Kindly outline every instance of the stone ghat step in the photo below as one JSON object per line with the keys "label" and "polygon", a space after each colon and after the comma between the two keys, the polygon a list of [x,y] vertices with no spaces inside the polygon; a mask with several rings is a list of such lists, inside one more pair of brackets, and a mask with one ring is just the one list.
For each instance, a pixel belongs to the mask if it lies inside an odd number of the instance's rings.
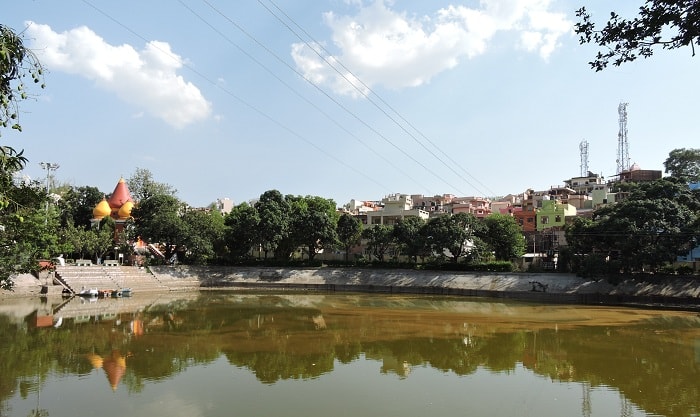
{"label": "stone ghat step", "polygon": [[70,288],[77,292],[82,288],[110,289],[131,288],[134,292],[157,291],[166,291],[171,290],[169,286],[162,283],[152,274],[145,269],[125,266],[115,267],[92,266],[88,267],[74,266],[58,266],[56,272]]}
{"label": "stone ghat step", "polygon": [[[123,313],[134,313],[158,306],[165,306],[178,300],[182,300],[185,295],[172,293],[161,293],[159,294],[154,293],[144,294],[136,294],[132,297],[112,298],[85,299],[80,297],[74,297],[56,309],[53,313],[56,317],[82,319],[92,318],[93,319],[108,319]],[[187,299],[194,299],[198,295],[193,293]]]}

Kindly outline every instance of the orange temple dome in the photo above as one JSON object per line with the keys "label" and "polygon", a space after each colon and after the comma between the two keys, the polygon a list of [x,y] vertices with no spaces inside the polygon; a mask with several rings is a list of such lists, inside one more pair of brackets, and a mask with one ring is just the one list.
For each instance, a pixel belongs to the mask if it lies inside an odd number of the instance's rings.
{"label": "orange temple dome", "polygon": [[116,214],[123,205],[129,201],[133,202],[132,198],[128,189],[126,182],[122,177],[120,179],[108,201],[109,205],[112,209],[113,213]]}
{"label": "orange temple dome", "polygon": [[131,212],[135,204],[131,201],[126,201],[121,207],[118,212],[118,215],[119,219],[126,219],[130,217],[131,216]]}
{"label": "orange temple dome", "polygon": [[93,214],[94,218],[100,220],[107,216],[110,216],[111,212],[111,209],[109,204],[106,199],[107,198],[103,198],[101,202],[97,204],[93,210]]}
{"label": "orange temple dome", "polygon": [[93,210],[93,221],[100,221],[106,217],[110,217],[119,223],[131,217],[131,213],[135,203],[132,198],[125,180],[121,177],[113,192],[108,199],[104,197],[101,202],[97,204]]}

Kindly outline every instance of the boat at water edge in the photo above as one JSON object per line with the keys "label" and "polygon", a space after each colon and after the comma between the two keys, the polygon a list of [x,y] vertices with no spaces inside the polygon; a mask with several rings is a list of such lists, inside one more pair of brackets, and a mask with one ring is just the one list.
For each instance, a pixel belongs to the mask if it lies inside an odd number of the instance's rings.
{"label": "boat at water edge", "polygon": [[87,289],[89,288],[83,288],[76,294],[82,297],[97,297],[99,293],[98,289],[93,288]]}

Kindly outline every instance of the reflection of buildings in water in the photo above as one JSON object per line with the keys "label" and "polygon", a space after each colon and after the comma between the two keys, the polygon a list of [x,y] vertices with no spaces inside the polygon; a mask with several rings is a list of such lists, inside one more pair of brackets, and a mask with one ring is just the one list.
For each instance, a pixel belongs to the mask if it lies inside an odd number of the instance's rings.
{"label": "reflection of buildings in water", "polygon": [[326,323],[324,317],[320,314],[311,318],[314,324],[316,329],[325,329],[326,327]]}
{"label": "reflection of buildings in water", "polygon": [[[166,305],[174,301],[182,302],[194,299],[199,295],[195,293],[180,293],[174,294],[164,293],[147,293],[136,296],[115,298],[96,298],[87,300],[82,297],[74,297],[64,300],[59,304],[51,304],[49,308],[44,311],[39,307],[34,309],[34,314],[42,317],[41,327],[47,327],[51,325],[55,325],[58,317],[62,317],[63,325],[67,322],[78,323],[105,321],[114,321],[118,326],[122,317],[130,315],[138,315],[142,312],[160,305]],[[53,320],[49,325],[49,319],[44,316],[53,315]],[[36,322],[29,321],[30,325],[37,326]],[[32,321],[36,321],[34,317],[30,317]]]}
{"label": "reflection of buildings in water", "polygon": [[144,327],[143,320],[142,321],[139,317],[135,317],[130,323],[130,332],[135,336],[139,336],[143,335],[144,331]]}
{"label": "reflection of buildings in water", "polygon": [[407,377],[411,373],[411,369],[410,364],[406,361],[399,361],[398,358],[391,356],[384,356],[382,359],[381,373],[394,373],[403,379]]}
{"label": "reflection of buildings in water", "polygon": [[102,368],[104,370],[111,387],[113,391],[115,391],[126,370],[126,357],[122,356],[120,350],[113,350],[110,355],[104,358],[102,356],[95,354],[88,354],[87,357],[94,369]]}
{"label": "reflection of buildings in water", "polygon": [[462,324],[463,330],[466,334],[463,339],[463,344],[467,347],[471,347],[475,346],[474,339],[474,326],[470,325],[470,324],[466,322]]}

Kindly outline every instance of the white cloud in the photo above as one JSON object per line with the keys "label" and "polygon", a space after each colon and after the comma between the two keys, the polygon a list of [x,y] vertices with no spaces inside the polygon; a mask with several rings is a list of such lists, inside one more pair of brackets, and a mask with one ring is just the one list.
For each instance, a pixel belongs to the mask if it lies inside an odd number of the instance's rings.
{"label": "white cloud", "polygon": [[[358,1],[348,2],[359,6],[355,16],[340,16],[328,11],[324,16],[327,25],[331,28],[333,44],[341,52],[336,56],[330,56],[314,45],[316,52],[303,43],[292,44],[291,53],[297,66],[307,78],[317,83],[329,85],[338,93],[356,96],[362,95],[320,58],[319,54],[329,61],[339,60],[369,86],[380,85],[395,89],[422,85],[441,72],[457,66],[461,59],[471,59],[486,53],[494,36],[501,32],[514,34],[514,46],[529,52],[538,53],[542,59],[548,59],[559,44],[560,37],[570,32],[573,24],[564,14],[549,11],[551,0],[481,0],[477,9],[459,5],[451,5],[436,11],[433,16],[414,17],[392,9],[390,2],[376,0],[372,3],[365,5]],[[345,77],[349,76],[348,71],[339,68]]]}
{"label": "white cloud", "polygon": [[184,64],[181,57],[172,52],[168,43],[157,41],[151,41],[140,51],[127,44],[116,46],[109,44],[94,32],[85,26],[60,33],[55,32],[47,25],[27,22],[29,38],[33,39],[32,48],[36,51],[43,65],[52,71],[61,71],[82,76],[92,80],[100,87],[112,92],[125,101],[177,128],[181,128],[187,125],[208,118],[211,112],[211,105],[203,96],[198,88],[193,84],[184,80],[177,72]]}

